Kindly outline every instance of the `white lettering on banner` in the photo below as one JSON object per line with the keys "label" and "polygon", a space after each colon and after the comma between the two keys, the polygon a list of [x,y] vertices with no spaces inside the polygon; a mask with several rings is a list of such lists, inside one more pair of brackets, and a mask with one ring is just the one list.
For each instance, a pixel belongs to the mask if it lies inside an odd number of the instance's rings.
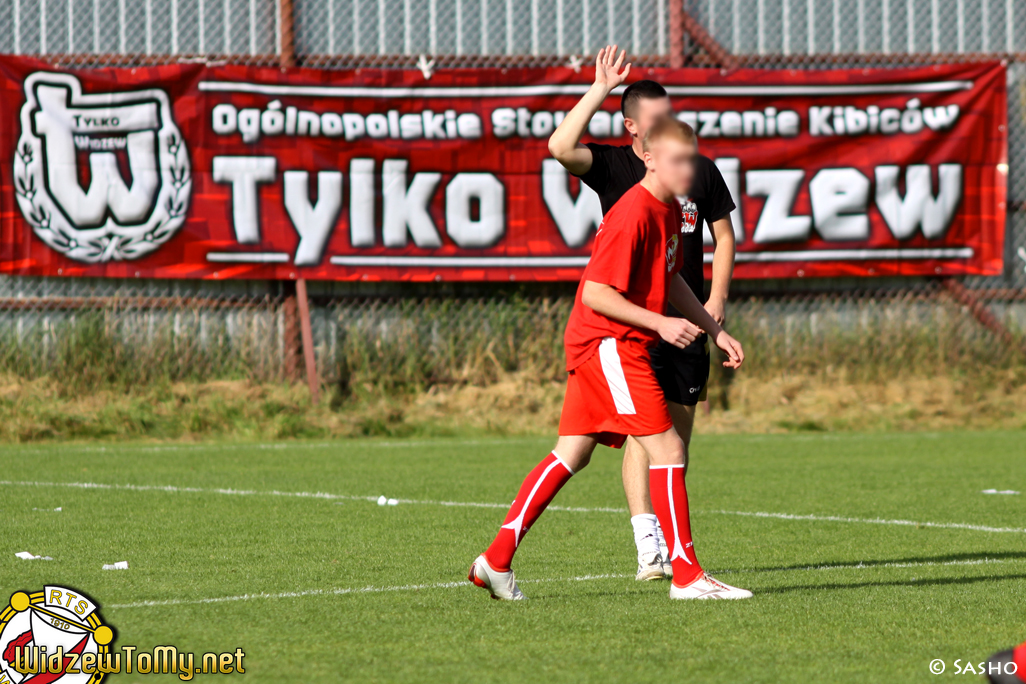
{"label": "white lettering on banner", "polygon": [[237,240],[241,244],[256,244],[260,243],[259,200],[258,184],[273,182],[276,174],[276,158],[267,156],[219,156],[212,159],[212,177],[215,182],[230,183],[232,187],[233,225]]}
{"label": "white lettering on banner", "polygon": [[809,190],[815,229],[826,241],[851,241],[864,240],[870,238],[870,226],[867,211],[870,183],[869,179],[855,168],[821,169],[810,182]]}
{"label": "white lettering on banner", "polygon": [[374,247],[376,241],[375,232],[375,182],[374,178],[375,164],[374,159],[356,158],[350,161],[350,242],[353,247],[358,248]]}
{"label": "white lettering on banner", "polygon": [[[730,213],[730,217],[736,244],[740,244],[745,240],[741,194],[740,167],[740,159],[733,157],[722,157],[714,160],[714,164],[720,172],[735,204],[735,209]],[[703,230],[703,245],[714,245],[710,224],[706,220]]]}
{"label": "white lettering on banner", "polygon": [[[744,195],[765,198],[752,238],[758,244],[807,241],[814,230],[827,242],[856,242],[870,239],[871,226],[868,213],[872,180],[853,166],[819,170],[807,185],[811,216],[791,213],[806,176],[802,169],[758,169],[745,172]],[[939,190],[934,196],[931,165],[911,165],[905,170],[904,196],[899,191],[900,166],[885,165],[875,168],[875,202],[891,233],[899,240],[911,239],[919,228],[928,239],[944,237],[962,198],[962,165],[942,164],[938,166]],[[442,173],[420,171],[407,184],[409,163],[404,159],[384,159],[381,172],[381,242],[385,247],[404,248],[410,236],[418,248],[434,249],[444,244],[430,212]],[[507,233],[506,190],[502,180],[492,173],[462,172],[452,176],[444,191],[445,232],[457,246],[468,250],[496,246]],[[298,267],[320,265],[342,209],[344,175],[339,171],[317,172],[317,203],[310,201],[309,171],[288,170],[284,172],[284,208],[300,239],[293,260]],[[239,244],[260,243],[259,185],[275,181],[277,160],[268,156],[220,156],[213,159],[212,180],[232,185],[233,227]],[[566,246],[575,249],[585,246],[602,219],[600,201],[594,191],[582,184],[576,198],[571,195],[568,173],[555,159],[545,159],[541,168],[542,198]],[[351,247],[361,249],[377,245],[376,161],[358,157],[349,162],[349,226]],[[741,163],[736,157],[714,160],[739,207],[730,214],[737,242],[743,241]],[[711,243],[709,228],[705,226],[705,243]]]}
{"label": "white lettering on banner", "polygon": [[768,107],[762,110],[736,111],[681,111],[676,114],[677,119],[692,126],[700,138],[725,137],[796,137],[800,131],[800,116],[796,111],[790,110],[779,111],[774,107]]}
{"label": "white lettering on banner", "polygon": [[397,110],[390,110],[384,114],[375,113],[364,116],[358,113],[317,112],[299,109],[294,106],[283,106],[279,99],[267,104],[265,109],[253,108],[238,109],[230,103],[221,103],[212,108],[211,126],[215,134],[227,136],[239,133],[245,143],[255,143],[263,136],[287,135],[292,136],[342,138],[350,142],[365,137],[403,139],[477,139],[483,136],[481,119],[476,113],[459,113],[451,109],[437,113],[429,109],[418,112],[400,114]]}
{"label": "white lettering on banner", "polygon": [[[532,111],[524,107],[515,109],[504,107],[493,110],[491,117],[493,133],[496,138],[503,139],[514,136],[539,139],[548,138],[551,134],[562,122],[566,115],[565,111]],[[624,131],[622,114],[600,111],[594,115],[589,125],[589,132],[594,138],[619,137]]]}
{"label": "white lettering on banner", "polygon": [[814,136],[882,134],[893,135],[898,133],[915,134],[923,130],[924,126],[933,131],[941,131],[951,128],[960,116],[960,105],[953,104],[922,108],[919,98],[912,98],[906,104],[905,109],[887,108],[871,105],[863,109],[852,106],[814,106],[809,108],[809,133]]}
{"label": "white lettering on banner", "polygon": [[928,165],[911,165],[906,168],[904,198],[899,197],[898,180],[900,170],[898,166],[881,166],[876,168],[876,204],[895,239],[903,240],[911,238],[920,225],[925,237],[932,239],[941,238],[946,234],[962,196],[962,166],[958,164],[941,164],[938,169],[939,191],[935,198],[932,191],[932,168]]}
{"label": "white lettering on banner", "polygon": [[[490,173],[458,173],[448,184],[446,190],[446,231],[457,245],[464,248],[483,248],[493,246],[505,235],[505,188],[499,179]],[[476,201],[478,209],[478,219],[472,218],[472,205]]]}
{"label": "white lettering on banner", "polygon": [[322,259],[325,247],[340,213],[342,202],[343,173],[335,171],[322,171],[317,174],[317,204],[312,206],[309,196],[309,174],[305,171],[285,171],[284,176],[284,204],[293,226],[300,237],[294,260],[296,266],[316,266]]}
{"label": "white lettering on banner", "polygon": [[811,227],[811,219],[807,216],[792,216],[790,213],[805,175],[804,170],[769,170],[747,171],[746,176],[747,195],[754,197],[764,196],[766,199],[752,239],[758,243],[766,243],[792,241],[802,241],[808,239]]}
{"label": "white lettering on banner", "polygon": [[542,193],[544,201],[567,247],[576,248],[584,246],[591,234],[592,227],[596,228],[601,224],[603,215],[599,197],[592,189],[582,183],[576,201],[571,197],[567,170],[557,160],[547,159],[542,161]]}
{"label": "white lettering on banner", "polygon": [[387,247],[405,247],[407,243],[407,234],[412,235],[415,246],[423,248],[438,248],[442,243],[429,211],[430,202],[442,175],[436,172],[421,172],[414,174],[413,180],[408,187],[406,182],[408,161],[400,159],[388,159],[383,162],[382,183],[383,220],[382,225],[383,244]]}

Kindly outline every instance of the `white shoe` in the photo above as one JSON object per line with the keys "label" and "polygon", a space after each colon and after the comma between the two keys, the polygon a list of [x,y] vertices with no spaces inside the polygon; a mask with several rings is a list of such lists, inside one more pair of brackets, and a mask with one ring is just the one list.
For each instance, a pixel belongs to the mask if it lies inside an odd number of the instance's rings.
{"label": "white shoe", "polygon": [[661,555],[656,552],[642,554],[638,556],[638,568],[636,576],[636,581],[649,581],[666,579],[670,577],[666,572],[666,568],[667,564],[663,562]]}
{"label": "white shoe", "polygon": [[670,599],[694,599],[698,600],[711,599],[741,599],[753,597],[753,592],[723,584],[706,573],[702,577],[686,587],[671,586],[669,593]]}
{"label": "white shoe", "polygon": [[474,585],[488,590],[493,599],[504,600],[525,600],[526,596],[522,593],[517,584],[512,570],[505,572],[498,572],[491,568],[483,554],[472,563],[467,577]]}
{"label": "white shoe", "polygon": [[661,527],[657,525],[656,529],[664,573],[667,578],[672,579],[673,575],[672,563],[669,560],[669,550],[667,544],[663,535]]}

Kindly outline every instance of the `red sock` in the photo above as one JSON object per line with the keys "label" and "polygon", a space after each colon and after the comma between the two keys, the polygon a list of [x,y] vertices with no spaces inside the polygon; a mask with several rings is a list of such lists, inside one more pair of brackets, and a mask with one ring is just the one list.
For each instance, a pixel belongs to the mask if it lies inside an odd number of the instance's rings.
{"label": "red sock", "polygon": [[519,542],[558,492],[574,473],[552,452],[533,469],[525,479],[496,537],[484,554],[493,569],[500,571],[508,571]]}
{"label": "red sock", "polygon": [[683,465],[672,466],[650,466],[650,492],[654,510],[668,544],[670,560],[673,570],[673,582],[678,586],[687,586],[702,577],[703,573],[694,551],[690,527],[689,512]]}

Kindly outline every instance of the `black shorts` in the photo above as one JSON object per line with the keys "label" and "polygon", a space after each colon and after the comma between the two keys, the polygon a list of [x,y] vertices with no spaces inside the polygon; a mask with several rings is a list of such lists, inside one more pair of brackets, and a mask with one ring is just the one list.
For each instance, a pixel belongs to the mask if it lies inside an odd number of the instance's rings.
{"label": "black shorts", "polygon": [[651,364],[659,384],[667,401],[689,406],[693,406],[707,398],[707,388],[710,371],[710,356],[707,345],[707,338],[704,336],[685,349],[681,349],[662,340],[657,346],[650,349]]}

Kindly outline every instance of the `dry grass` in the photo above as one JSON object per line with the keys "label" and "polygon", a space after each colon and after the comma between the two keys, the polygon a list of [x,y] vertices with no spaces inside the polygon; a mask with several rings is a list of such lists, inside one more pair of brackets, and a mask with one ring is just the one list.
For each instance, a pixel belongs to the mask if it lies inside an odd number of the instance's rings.
{"label": "dry grass", "polygon": [[[423,392],[384,393],[370,385],[356,387],[348,398],[334,391],[319,406],[312,406],[305,386],[255,382],[246,380],[167,384],[135,391],[104,390],[68,396],[53,380],[0,377],[0,440],[11,442],[63,440],[173,439],[194,440],[207,438],[274,439],[361,436],[555,434],[563,396],[563,383],[537,380],[532,373],[505,374],[489,385],[436,385]],[[701,404],[697,430],[706,433],[747,433],[813,431],[855,431],[1026,428],[1026,377],[1010,371],[986,379],[937,376],[896,378],[877,382],[849,379],[844,373],[794,374],[772,378],[744,375],[715,379],[708,413]]]}

